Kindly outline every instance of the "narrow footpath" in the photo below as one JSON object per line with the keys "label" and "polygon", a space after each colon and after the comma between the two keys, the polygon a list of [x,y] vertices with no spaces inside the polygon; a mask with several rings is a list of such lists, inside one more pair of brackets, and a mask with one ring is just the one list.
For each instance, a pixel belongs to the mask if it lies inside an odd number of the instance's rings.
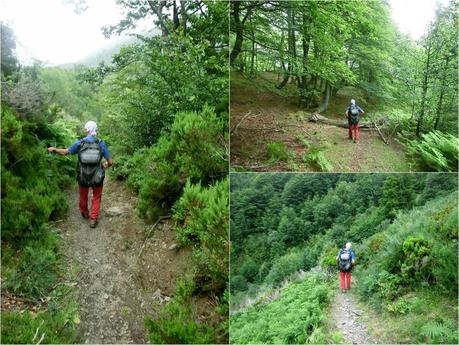
{"label": "narrow footpath", "polygon": [[376,344],[377,342],[369,336],[367,328],[363,320],[363,311],[357,308],[354,296],[350,293],[344,293],[338,292],[334,301],[331,312],[336,329],[343,335],[343,343],[348,344]]}
{"label": "narrow footpath", "polygon": [[[148,338],[144,324],[144,317],[149,316],[155,317],[163,304],[167,302],[174,291],[176,279],[184,273],[189,265],[190,250],[180,249],[175,242],[175,233],[171,227],[172,222],[168,220],[159,223],[151,232],[151,238],[145,239],[150,228],[137,216],[135,208],[138,199],[122,182],[105,180],[99,224],[95,229],[89,228],[89,221],[81,217],[78,207],[78,197],[77,186],[69,191],[70,205],[69,216],[59,227],[65,243],[63,251],[69,265],[69,269],[75,272],[80,308],[80,342],[85,343],[148,343]],[[138,255],[144,245],[142,256]]]}

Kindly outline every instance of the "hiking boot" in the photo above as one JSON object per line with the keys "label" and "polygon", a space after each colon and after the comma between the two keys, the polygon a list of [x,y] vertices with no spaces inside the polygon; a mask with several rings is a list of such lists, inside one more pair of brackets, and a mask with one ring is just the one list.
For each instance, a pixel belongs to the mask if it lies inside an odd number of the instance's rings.
{"label": "hiking boot", "polygon": [[357,144],[358,144],[358,140],[354,140],[354,143]]}
{"label": "hiking boot", "polygon": [[91,219],[90,222],[90,226],[91,228],[95,228],[97,226],[98,222],[98,220],[96,219]]}
{"label": "hiking boot", "polygon": [[88,219],[89,219],[89,213],[85,212],[87,213],[83,213],[82,211],[81,215],[83,218]]}

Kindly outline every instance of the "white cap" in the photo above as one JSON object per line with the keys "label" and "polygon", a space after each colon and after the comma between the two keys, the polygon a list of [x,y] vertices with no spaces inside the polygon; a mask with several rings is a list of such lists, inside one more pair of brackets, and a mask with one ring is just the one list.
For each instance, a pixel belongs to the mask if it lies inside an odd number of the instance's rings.
{"label": "white cap", "polygon": [[349,241],[348,243],[346,243],[345,247],[348,251],[350,249],[352,245],[351,244]]}
{"label": "white cap", "polygon": [[351,99],[350,103],[353,105],[355,105],[355,100],[353,99]]}
{"label": "white cap", "polygon": [[87,132],[91,135],[96,135],[97,129],[97,124],[93,121],[89,121],[84,125],[86,132]]}

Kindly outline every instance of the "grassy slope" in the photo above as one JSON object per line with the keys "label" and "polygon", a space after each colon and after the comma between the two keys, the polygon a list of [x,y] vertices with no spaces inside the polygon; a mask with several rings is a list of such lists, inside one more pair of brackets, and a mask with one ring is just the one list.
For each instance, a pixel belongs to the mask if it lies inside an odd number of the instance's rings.
{"label": "grassy slope", "polygon": [[[368,262],[357,268],[355,275],[361,282],[357,287],[362,305],[370,314],[369,318],[370,330],[375,339],[380,338],[386,343],[457,343],[458,337],[457,329],[458,315],[458,306],[457,293],[451,290],[452,281],[457,280],[457,273],[458,263],[454,261],[454,254],[457,250],[457,191],[447,196],[433,200],[422,207],[402,215],[384,232],[376,234],[357,248],[362,254],[367,256]],[[395,289],[386,285],[381,285],[374,291],[368,289],[385,267],[384,262],[388,262],[396,253],[397,249],[403,245],[403,241],[410,237],[422,237],[432,244],[431,254],[436,262],[429,273],[436,276],[435,281],[429,284],[422,279],[410,284],[404,281]],[[382,280],[380,284],[388,284],[387,280]],[[450,280],[449,287],[445,282],[446,278]],[[397,275],[403,277],[403,271]],[[446,256],[449,250],[450,257]]]}
{"label": "grassy slope", "polygon": [[[266,73],[250,79],[234,71],[231,75],[231,127],[233,131],[231,138],[231,164],[236,170],[275,171],[337,171],[350,172],[369,171],[405,172],[414,169],[407,161],[402,146],[392,139],[389,145],[385,145],[375,131],[360,131],[360,143],[356,145],[347,139],[347,129],[308,122],[308,114],[298,105],[295,86],[290,84],[281,90],[275,88],[277,81],[275,75]],[[326,115],[331,118],[341,118],[348,101],[348,96],[343,95],[334,98]],[[370,103],[366,111],[372,112],[375,106]],[[278,149],[270,148],[273,142]],[[243,117],[250,112],[250,114],[240,122]],[[237,131],[233,130],[238,125]]]}

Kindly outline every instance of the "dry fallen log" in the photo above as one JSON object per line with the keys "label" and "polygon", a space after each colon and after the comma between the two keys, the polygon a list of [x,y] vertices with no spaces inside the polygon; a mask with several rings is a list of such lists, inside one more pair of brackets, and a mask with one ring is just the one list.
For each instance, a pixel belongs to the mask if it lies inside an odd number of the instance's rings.
{"label": "dry fallen log", "polygon": [[[309,120],[311,122],[318,122],[338,127],[344,128],[348,128],[348,121],[344,119],[343,120],[331,119],[317,113],[314,113],[310,115]],[[359,122],[359,128],[362,129],[376,129],[376,125],[374,122],[368,121],[363,121]],[[385,119],[381,119],[377,121],[379,126],[380,126],[384,124],[386,120]]]}
{"label": "dry fallen log", "polygon": [[384,136],[383,135],[380,129],[376,123],[377,122],[372,121],[372,122],[376,128],[380,136],[386,145],[388,145],[388,143]]}

